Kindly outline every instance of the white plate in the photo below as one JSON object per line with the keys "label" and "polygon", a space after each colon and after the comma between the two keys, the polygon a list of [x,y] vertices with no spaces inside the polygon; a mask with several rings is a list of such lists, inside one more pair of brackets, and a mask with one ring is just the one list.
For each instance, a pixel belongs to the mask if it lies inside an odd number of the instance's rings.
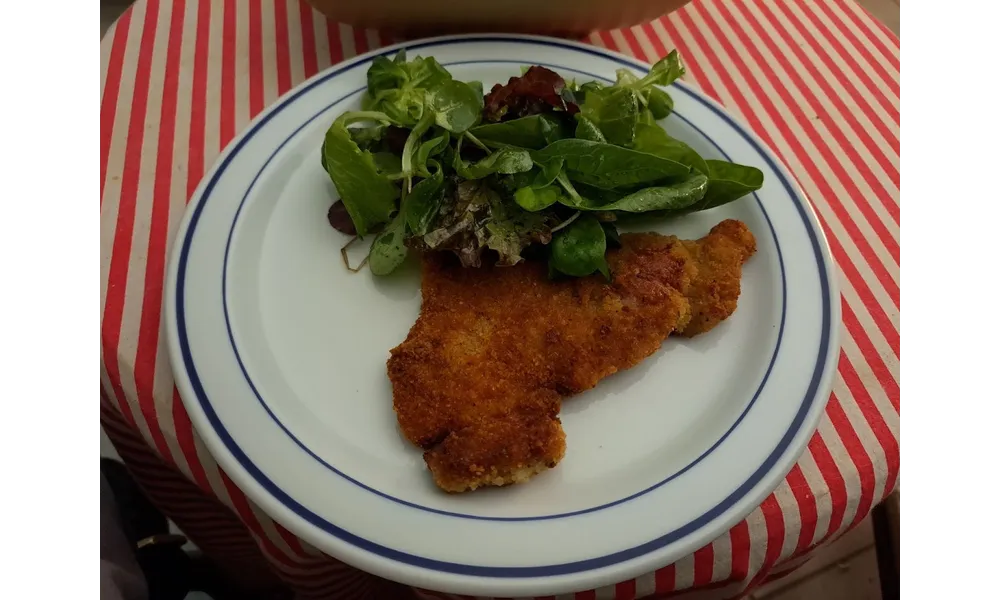
{"label": "white plate", "polygon": [[[827,401],[836,355],[839,306],[828,248],[813,213],[787,171],[753,134],[696,90],[683,83],[670,88],[677,108],[664,127],[704,155],[756,166],[765,173],[765,185],[754,197],[684,219],[663,232],[698,238],[727,216],[744,220],[757,237],[759,252],[746,264],[738,311],[715,330],[691,340],[668,340],[658,354],[563,404],[562,417],[568,448],[563,463],[526,484],[459,495],[445,495],[434,486],[418,451],[398,433],[385,366],[389,350],[403,340],[419,312],[419,276],[415,269],[387,279],[346,272],[338,252],[347,239],[327,225],[326,212],[336,191],[320,166],[319,149],[325,129],[342,111],[358,108],[372,53],[333,67],[287,93],[232,142],[194,194],[172,255],[166,298],[170,352],[180,392],[197,430],[223,468],[262,509],[303,539],[347,563],[394,580],[446,592],[510,597],[571,592],[625,580],[666,565],[707,543],[748,514],[784,478],[811,436]],[[460,36],[404,43],[410,55],[433,56],[461,80],[480,80],[488,87],[518,73],[521,65],[544,64],[568,78],[612,80],[618,67],[645,73],[648,65],[593,47],[554,39],[519,36]]]}

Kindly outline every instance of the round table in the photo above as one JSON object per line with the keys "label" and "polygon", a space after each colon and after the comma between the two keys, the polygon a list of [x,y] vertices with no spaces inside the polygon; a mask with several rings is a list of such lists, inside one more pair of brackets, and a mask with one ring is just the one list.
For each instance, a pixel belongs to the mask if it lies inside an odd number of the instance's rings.
{"label": "round table", "polygon": [[[705,598],[734,598],[803,564],[813,551],[863,521],[872,507],[896,488],[899,466],[899,39],[850,0],[696,0],[679,11],[638,27],[590,34],[588,41],[652,62],[677,47],[687,67],[687,78],[746,122],[785,161],[814,205],[840,271],[843,320],[841,359],[826,415],[798,463],[774,493],[742,523],[696,553],[653,573],[600,590],[575,593],[575,599],[608,598],[631,600],[697,588]],[[220,469],[197,436],[174,387],[161,326],[164,271],[171,245],[191,192],[230,139],[282,93],[331,64],[392,42],[383,34],[328,21],[299,0],[137,0],[101,41],[101,424],[151,499],[207,554],[249,588],[270,585],[276,575],[302,598],[385,598],[400,590],[310,548],[257,508]],[[429,598],[450,597],[427,589],[416,593]]]}

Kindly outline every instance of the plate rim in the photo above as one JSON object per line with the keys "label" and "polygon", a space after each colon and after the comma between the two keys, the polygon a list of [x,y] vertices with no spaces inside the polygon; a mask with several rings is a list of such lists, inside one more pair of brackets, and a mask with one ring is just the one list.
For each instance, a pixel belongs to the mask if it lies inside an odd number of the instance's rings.
{"label": "plate rim", "polygon": [[[415,568],[426,575],[419,578],[420,585],[428,584],[426,573],[434,573],[434,589],[454,589],[460,593],[470,591],[468,584],[457,588],[442,580],[473,577],[489,584],[475,587],[475,593],[522,595],[526,593],[550,593],[551,587],[515,585],[524,582],[538,582],[568,575],[581,580],[586,574],[610,569],[615,571],[673,545],[683,546],[680,550],[692,551],[741,520],[756,508],[787,475],[808,443],[808,436],[797,447],[792,441],[805,430],[815,431],[829,397],[839,348],[840,308],[836,269],[827,240],[810,203],[785,165],[755,133],[702,91],[684,82],[677,82],[693,99],[702,103],[726,121],[753,146],[783,180],[784,187],[795,200],[818,259],[821,280],[826,279],[828,311],[822,316],[829,318],[828,329],[820,333],[827,336],[826,353],[811,399],[807,391],[803,400],[809,404],[798,427],[787,431],[788,444],[774,449],[775,457],[761,465],[773,464],[759,478],[747,480],[738,490],[747,487],[740,496],[711,516],[703,515],[703,523],[690,532],[679,535],[633,557],[571,571],[545,574],[501,576],[476,574],[440,569],[399,559],[366,549],[318,526],[301,513],[306,507],[294,508],[271,492],[229,448],[203,410],[186,367],[187,359],[182,355],[176,306],[184,300],[178,292],[178,271],[185,253],[192,220],[207,200],[206,191],[253,131],[289,100],[321,80],[328,79],[379,56],[408,49],[467,41],[526,42],[559,47],[610,59],[624,66],[648,70],[648,63],[620,53],[578,42],[543,36],[511,34],[465,34],[416,39],[378,49],[331,66],[297,85],[264,109],[233,138],[203,177],[193,194],[178,229],[171,253],[164,298],[169,354],[178,390],[196,429],[215,459],[249,496],[264,509],[272,501],[307,523],[285,523],[268,510],[268,515],[305,538],[335,538],[362,554],[374,555],[375,561],[358,559],[365,569],[393,578],[404,570],[387,566],[393,564]],[[737,513],[719,523],[718,530],[699,536],[685,544],[685,538],[707,530],[710,525],[738,507]],[[603,582],[612,583],[628,577],[604,575]],[[333,524],[328,524],[352,537],[359,537]],[[287,494],[261,473],[262,477],[280,492]],[[356,564],[338,553],[337,559]],[[440,563],[432,558],[421,562]],[[652,570],[644,567],[635,571]]]}

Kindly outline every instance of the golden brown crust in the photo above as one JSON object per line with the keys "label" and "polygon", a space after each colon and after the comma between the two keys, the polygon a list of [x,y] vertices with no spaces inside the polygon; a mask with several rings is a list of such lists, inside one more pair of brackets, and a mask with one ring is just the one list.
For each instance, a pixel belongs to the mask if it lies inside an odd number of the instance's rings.
{"label": "golden brown crust", "polygon": [[[460,492],[483,486],[523,482],[538,472],[555,466],[565,454],[565,437],[559,419],[553,415],[529,415],[505,414],[482,419],[471,425],[452,432],[439,444],[426,451],[424,458],[438,486],[447,491]],[[558,398],[553,406],[558,407]]]}
{"label": "golden brown crust", "polygon": [[622,235],[623,248],[608,254],[614,278],[610,283],[599,276],[550,282],[544,264],[529,263],[511,267],[460,268],[441,256],[429,255],[424,262],[421,314],[405,341],[392,351],[388,364],[398,422],[405,437],[426,450],[424,456],[438,486],[456,493],[482,486],[521,482],[561,461],[566,441],[558,417],[561,398],[591,388],[603,377],[633,366],[656,351],[672,331],[690,335],[708,330],[735,310],[742,264],[755,251],[752,233],[739,221],[723,221],[707,237],[691,242],[651,233]]}
{"label": "golden brown crust", "polygon": [[685,294],[691,303],[692,319],[686,326],[678,329],[679,334],[688,337],[709,331],[732,314],[736,309],[741,287],[742,266],[756,251],[756,243],[753,235],[743,223],[735,220],[728,220],[717,224],[703,240],[682,242],[688,249],[697,268],[697,274]]}

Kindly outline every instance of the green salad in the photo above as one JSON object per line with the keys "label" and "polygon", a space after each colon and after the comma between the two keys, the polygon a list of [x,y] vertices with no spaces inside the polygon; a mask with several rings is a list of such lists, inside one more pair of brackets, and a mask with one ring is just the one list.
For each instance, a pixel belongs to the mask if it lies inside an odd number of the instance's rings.
{"label": "green salad", "polygon": [[452,252],[466,268],[485,264],[514,265],[524,260],[547,260],[552,276],[584,277],[598,272],[610,277],[605,253],[618,244],[617,220],[626,216],[673,216],[714,208],[742,198],[762,187],[763,173],[754,167],[704,158],[656,124],[673,111],[673,100],[663,88],[685,73],[674,50],[641,78],[622,68],[613,86],[591,81],[579,85],[542,66],[522,67],[522,74],[494,87],[484,96],[482,83],[458,81],[433,58],[417,57],[409,61],[402,50],[393,58],[377,57],[369,68],[362,110],[343,113],[329,128],[321,148],[321,162],[341,197],[329,208],[329,222],[340,231],[360,238],[375,235],[366,261],[374,275],[388,275],[400,266],[409,252]]}

